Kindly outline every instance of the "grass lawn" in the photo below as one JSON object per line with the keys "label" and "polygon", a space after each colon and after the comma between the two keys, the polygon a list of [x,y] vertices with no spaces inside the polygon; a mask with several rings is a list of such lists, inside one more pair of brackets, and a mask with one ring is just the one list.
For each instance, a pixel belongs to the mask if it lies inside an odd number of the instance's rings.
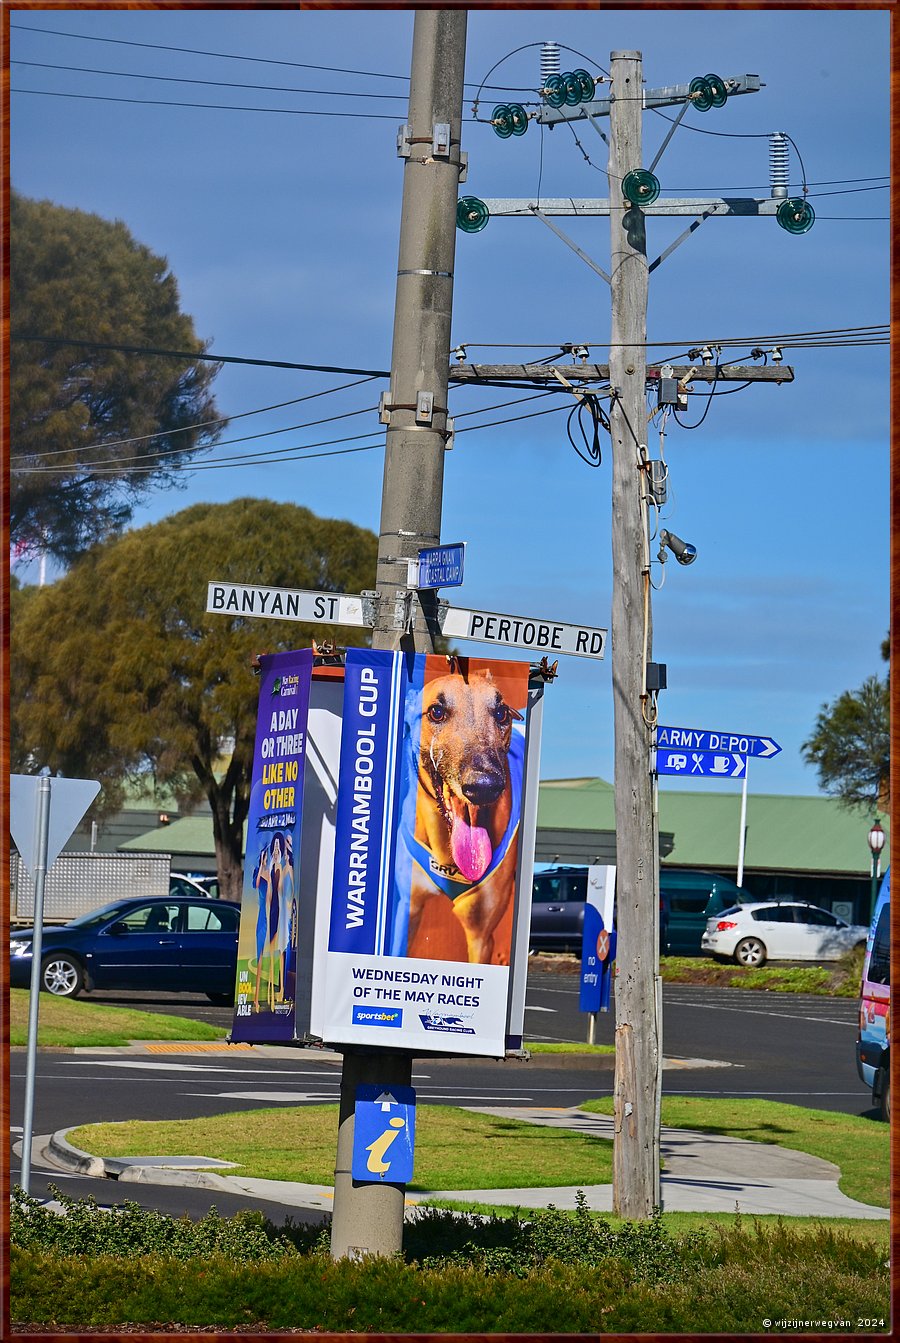
{"label": "grass lawn", "polygon": [[[662,1124],[771,1144],[817,1156],[836,1164],[842,1171],[839,1187],[847,1197],[875,1206],[888,1206],[889,1188],[889,1125],[839,1112],[813,1110],[779,1102],[751,1099],[742,1100],[662,1096],[661,1116]],[[604,1114],[613,1114],[612,1098],[605,1097],[583,1103],[582,1109]]]}
{"label": "grass lawn", "polygon": [[[434,1188],[465,1189],[599,1184],[612,1182],[612,1142],[444,1106],[422,1106],[416,1118],[415,1178],[409,1190]],[[337,1123],[337,1105],[312,1105],[299,1107],[270,1108],[197,1119],[160,1122],[136,1121],[82,1126],[67,1135],[73,1145],[96,1156],[116,1157],[142,1155],[204,1155],[235,1162],[243,1176],[333,1185]]]}
{"label": "grass lawn", "polygon": [[[42,992],[39,1003],[38,1047],[107,1047],[124,1046],[134,1040],[162,1040],[207,1041],[225,1038],[226,1030],[209,1024],[173,1016],[97,1004],[79,1000],[63,1000]],[[29,990],[13,988],[10,992],[10,1046],[27,1045]]]}
{"label": "grass lawn", "polygon": [[615,1047],[611,1044],[592,1045],[585,1043],[556,1041],[544,1042],[532,1042],[525,1040],[524,1046],[530,1054],[574,1054],[597,1055],[614,1055]]}

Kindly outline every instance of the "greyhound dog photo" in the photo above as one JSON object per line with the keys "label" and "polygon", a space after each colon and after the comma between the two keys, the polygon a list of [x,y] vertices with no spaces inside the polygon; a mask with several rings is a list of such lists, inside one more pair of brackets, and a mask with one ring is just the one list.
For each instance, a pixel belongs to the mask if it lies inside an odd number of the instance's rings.
{"label": "greyhound dog photo", "polygon": [[452,670],[426,682],[413,711],[419,715],[414,833],[405,837],[412,859],[407,955],[411,957],[508,965],[517,858],[524,734],[512,726],[525,716],[505,698],[489,667],[469,671],[469,659],[451,659]]}

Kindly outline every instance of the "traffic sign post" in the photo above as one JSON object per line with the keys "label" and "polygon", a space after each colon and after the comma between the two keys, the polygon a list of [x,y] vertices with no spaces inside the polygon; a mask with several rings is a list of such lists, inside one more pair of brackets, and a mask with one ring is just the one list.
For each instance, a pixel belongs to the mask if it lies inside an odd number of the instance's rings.
{"label": "traffic sign post", "polygon": [[651,750],[650,774],[660,775],[730,779],[739,777],[742,782],[737,871],[737,885],[742,885],[745,853],[748,763],[750,758],[767,759],[781,752],[781,746],[771,737],[710,730],[658,725],[656,731],[656,749]]}
{"label": "traffic sign post", "polygon": [[93,780],[52,778],[48,771],[38,776],[10,775],[10,834],[34,881],[34,916],[26,1059],[25,1103],[23,1123],[21,1173],[21,1187],[27,1195],[30,1189],[31,1151],[32,1146],[41,963],[44,892],[46,874],[100,789],[100,783]]}

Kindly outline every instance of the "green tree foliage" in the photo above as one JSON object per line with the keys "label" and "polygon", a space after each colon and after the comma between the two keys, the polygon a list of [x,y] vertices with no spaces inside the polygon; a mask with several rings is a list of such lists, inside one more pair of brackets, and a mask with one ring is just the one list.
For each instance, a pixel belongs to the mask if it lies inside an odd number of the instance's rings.
{"label": "green tree foliage", "polygon": [[887,809],[889,801],[890,760],[889,703],[889,679],[873,675],[856,691],[846,691],[831,703],[823,705],[818,715],[813,733],[801,748],[806,761],[817,766],[821,787],[848,806],[860,805]]}
{"label": "green tree foliage", "polygon": [[224,505],[201,504],[93,548],[53,585],[31,591],[19,607],[11,632],[11,730],[15,768],[31,772],[46,766],[67,776],[97,778],[102,784],[100,815],[120,809],[127,779],[172,788],[183,807],[205,796],[211,805],[219,876],[225,896],[239,898],[243,827],[248,811],[258,692],[251,661],[258,654],[310,645],[312,637],[347,642],[348,630],[205,612],[208,580],[339,592],[373,588],[377,545],[374,535],[347,522],[321,519],[303,507],[242,498]]}
{"label": "green tree foliage", "polygon": [[[146,490],[176,483],[179,465],[216,439],[223,426],[208,390],[218,366],[189,357],[183,360],[63,343],[66,339],[184,351],[195,357],[207,348],[196,336],[191,318],[180,311],[177,284],[165,261],[137,242],[123,223],[12,193],[10,205],[10,312],[13,341],[9,384],[11,445],[10,540],[20,555],[45,551],[64,563],[126,525]],[[35,335],[51,338],[45,343],[15,338]]]}

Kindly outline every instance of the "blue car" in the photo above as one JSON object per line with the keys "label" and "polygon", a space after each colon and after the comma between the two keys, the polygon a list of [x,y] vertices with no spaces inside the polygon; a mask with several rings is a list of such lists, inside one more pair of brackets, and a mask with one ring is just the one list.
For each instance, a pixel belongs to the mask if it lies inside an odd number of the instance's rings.
{"label": "blue car", "polygon": [[[213,1003],[233,1003],[240,910],[239,902],[170,896],[119,900],[59,927],[45,927],[41,935],[41,989],[61,998],[75,998],[82,990],[105,989],[204,993]],[[33,928],[10,933],[10,986],[29,987],[31,980]]]}

